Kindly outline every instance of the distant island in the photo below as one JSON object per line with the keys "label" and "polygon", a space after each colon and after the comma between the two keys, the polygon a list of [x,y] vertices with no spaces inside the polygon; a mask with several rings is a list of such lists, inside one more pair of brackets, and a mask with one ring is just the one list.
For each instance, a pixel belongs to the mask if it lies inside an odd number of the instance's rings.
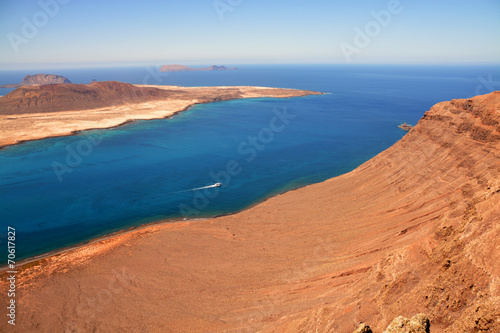
{"label": "distant island", "polygon": [[185,110],[195,104],[207,103],[234,99],[263,97],[284,98],[323,94],[315,91],[264,87],[236,86],[226,87],[188,87],[157,85],[136,85],[115,81],[100,81],[87,84],[76,84],[68,83],[22,86],[0,98],[0,147],[25,141],[57,136],[70,135],[76,131],[98,128],[108,128],[139,119],[156,119],[168,117]]}
{"label": "distant island", "polygon": [[37,74],[35,75],[26,75],[21,83],[15,84],[8,84],[0,86],[0,88],[16,88],[24,86],[31,86],[40,85],[53,84],[68,83],[72,83],[70,80],[63,76],[50,74]]}
{"label": "distant island", "polygon": [[229,67],[213,65],[209,67],[205,68],[194,68],[183,65],[164,65],[160,68],[160,72],[170,72],[191,71],[208,71],[229,70],[235,70],[238,68],[234,67],[228,68]]}

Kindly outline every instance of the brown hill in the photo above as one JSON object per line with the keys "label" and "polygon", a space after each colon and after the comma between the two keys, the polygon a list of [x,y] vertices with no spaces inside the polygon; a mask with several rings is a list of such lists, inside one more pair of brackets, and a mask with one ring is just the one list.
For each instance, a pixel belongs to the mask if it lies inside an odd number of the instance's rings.
{"label": "brown hill", "polygon": [[15,88],[23,86],[44,85],[48,84],[71,83],[71,81],[66,78],[62,76],[50,74],[37,74],[35,75],[29,75],[25,76],[22,82],[18,84],[8,84],[0,86],[0,88]]}
{"label": "brown hill", "polygon": [[212,65],[212,66],[205,68],[193,68],[183,65],[164,65],[160,68],[160,72],[168,72],[189,71],[204,71],[225,70],[235,70],[238,69],[234,67],[230,68],[223,66]]}
{"label": "brown hill", "polygon": [[116,105],[141,102],[168,98],[170,94],[168,90],[164,90],[151,87],[139,87],[131,84],[114,81],[103,81],[101,82],[93,82],[89,84],[57,84],[34,86],[26,86],[18,88],[10,93],[0,98],[0,114],[8,114],[31,113],[63,111],[72,110],[81,110]]}
{"label": "brown hill", "polygon": [[[369,323],[375,332],[382,332],[397,316],[412,317],[418,313],[428,313],[432,332],[500,332],[500,127],[500,91],[474,98],[440,103],[432,107],[409,133],[393,146],[348,174],[275,197],[241,213],[209,220],[157,225],[120,235],[32,263],[20,269],[17,278],[18,304],[23,304],[17,319],[20,324],[8,329],[17,332],[91,331],[241,332],[353,332],[361,322]],[[6,277],[1,277],[2,290],[7,290]],[[0,322],[0,329],[7,330],[6,320]],[[7,295],[2,293],[0,299],[5,305]]]}

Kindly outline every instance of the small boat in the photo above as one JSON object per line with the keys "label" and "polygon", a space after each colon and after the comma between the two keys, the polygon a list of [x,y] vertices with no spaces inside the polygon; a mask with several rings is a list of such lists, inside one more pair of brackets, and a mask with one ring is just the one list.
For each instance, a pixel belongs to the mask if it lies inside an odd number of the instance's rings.
{"label": "small boat", "polygon": [[221,185],[221,183],[219,182],[217,183],[216,184],[215,182],[214,187],[220,187]]}

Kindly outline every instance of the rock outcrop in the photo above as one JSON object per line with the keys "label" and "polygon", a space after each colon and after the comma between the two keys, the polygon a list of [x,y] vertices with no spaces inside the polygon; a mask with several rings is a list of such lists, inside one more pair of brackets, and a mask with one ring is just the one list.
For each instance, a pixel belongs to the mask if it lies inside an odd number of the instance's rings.
{"label": "rock outcrop", "polygon": [[24,86],[45,85],[50,84],[71,83],[71,81],[64,77],[59,75],[47,74],[37,74],[35,75],[29,75],[25,76],[22,82],[18,84],[8,84],[0,86],[0,88],[16,88]]}
{"label": "rock outcrop", "polygon": [[408,124],[406,122],[404,123],[399,125],[398,127],[406,131],[407,131],[411,130],[413,126]]}
{"label": "rock outcrop", "polygon": [[359,326],[353,333],[373,333],[373,332],[370,327],[366,324],[365,323],[361,323]]}
{"label": "rock outcrop", "polygon": [[424,314],[417,314],[410,319],[400,316],[394,319],[384,332],[385,333],[430,333],[430,323],[428,317]]}
{"label": "rock outcrop", "polygon": [[[396,318],[392,321],[384,332],[385,333],[430,333],[430,323],[427,315],[423,314],[417,314],[410,319],[400,316]],[[357,329],[352,333],[373,333],[370,327],[365,323],[361,323]]]}

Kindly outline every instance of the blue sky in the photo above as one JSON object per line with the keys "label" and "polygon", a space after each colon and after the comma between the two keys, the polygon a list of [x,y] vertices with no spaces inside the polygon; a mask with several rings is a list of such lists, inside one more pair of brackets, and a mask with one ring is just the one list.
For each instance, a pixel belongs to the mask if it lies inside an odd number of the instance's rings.
{"label": "blue sky", "polygon": [[[192,65],[265,63],[500,63],[500,0],[438,0],[343,1],[325,0],[171,0],[156,1],[106,0],[40,0],[8,1],[0,0],[0,69],[53,68],[57,66],[148,65],[175,63]],[[377,21],[373,12],[378,13],[385,20]]]}

